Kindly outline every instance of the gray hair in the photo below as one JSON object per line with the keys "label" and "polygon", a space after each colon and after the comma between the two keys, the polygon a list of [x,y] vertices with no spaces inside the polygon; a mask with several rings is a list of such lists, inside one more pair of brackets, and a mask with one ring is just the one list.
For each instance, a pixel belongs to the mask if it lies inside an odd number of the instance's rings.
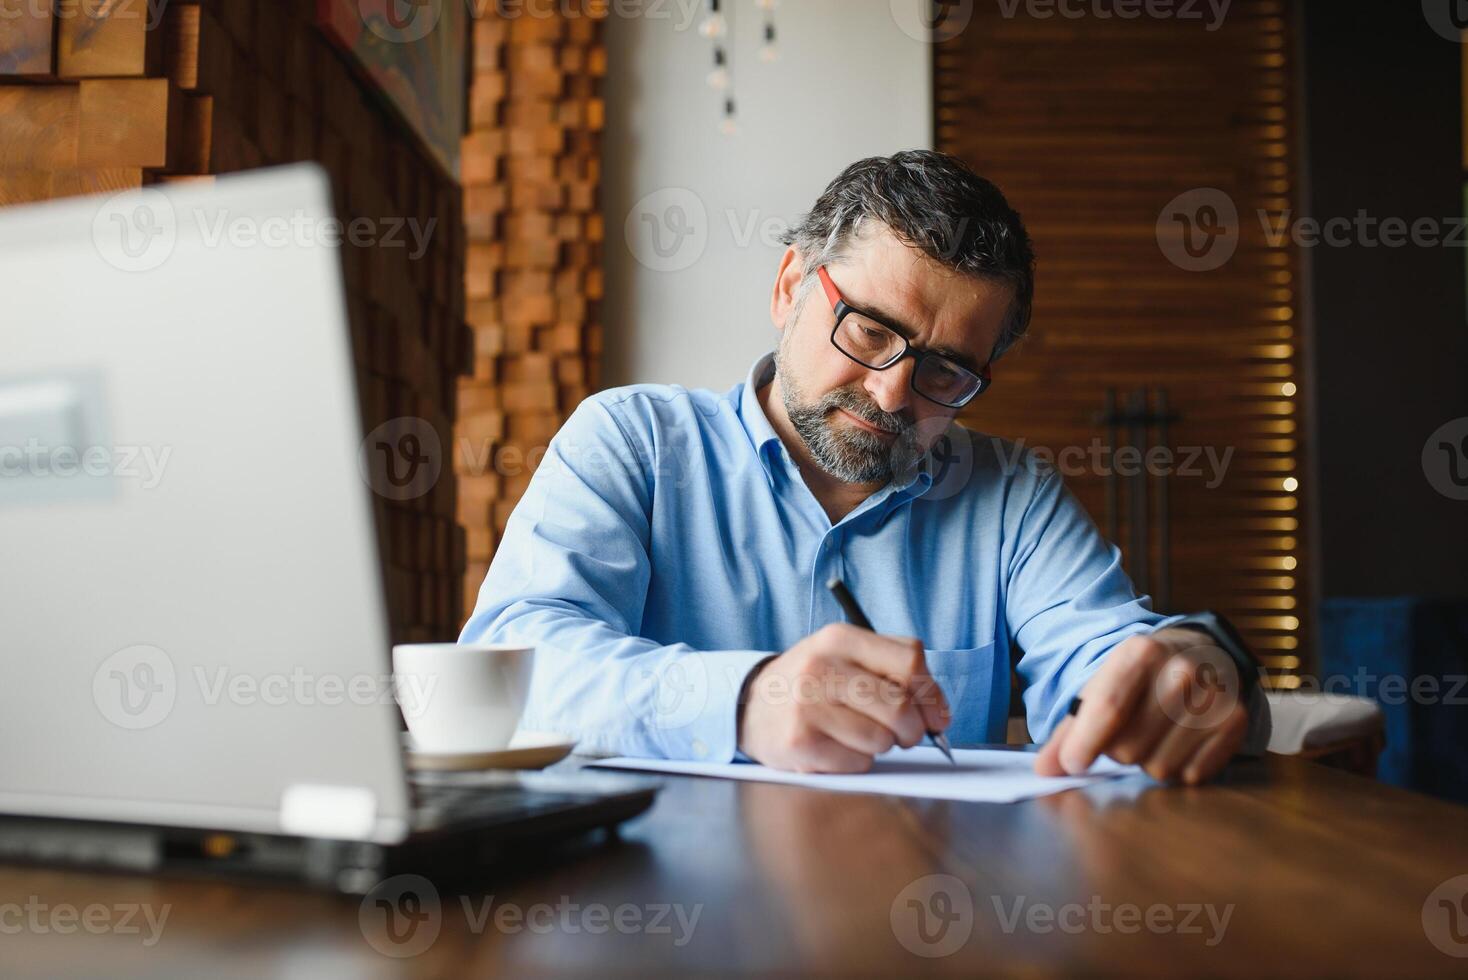
{"label": "gray hair", "polygon": [[796,300],[801,306],[814,287],[816,270],[845,258],[851,242],[859,236],[868,221],[877,221],[891,230],[903,243],[919,249],[948,268],[974,277],[1008,284],[1014,298],[992,355],[996,359],[1023,337],[1030,323],[1034,288],[1034,257],[1031,241],[1018,213],[1012,209],[998,188],[955,157],[934,151],[912,150],[885,157],[872,157],[855,162],[830,183],[808,214],[782,238],[800,251],[804,259],[803,279]]}

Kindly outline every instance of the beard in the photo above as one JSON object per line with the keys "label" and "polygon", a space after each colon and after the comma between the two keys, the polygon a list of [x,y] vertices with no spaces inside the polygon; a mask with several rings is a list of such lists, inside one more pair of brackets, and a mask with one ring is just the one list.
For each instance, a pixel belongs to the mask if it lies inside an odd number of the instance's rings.
{"label": "beard", "polygon": [[[880,410],[855,384],[831,391],[812,402],[806,399],[800,386],[783,367],[783,341],[776,357],[776,376],[780,381],[783,403],[787,416],[815,462],[824,472],[843,482],[855,484],[887,484],[897,477],[910,475],[921,457],[915,425],[897,415]],[[893,435],[883,437],[850,424],[838,426],[833,416],[839,408]]]}

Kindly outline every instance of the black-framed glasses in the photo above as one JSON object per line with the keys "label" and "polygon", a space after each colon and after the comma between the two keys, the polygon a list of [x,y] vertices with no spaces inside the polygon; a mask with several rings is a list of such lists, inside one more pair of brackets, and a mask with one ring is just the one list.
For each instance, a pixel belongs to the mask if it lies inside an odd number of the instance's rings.
{"label": "black-framed glasses", "polygon": [[961,409],[990,386],[991,380],[988,364],[977,374],[942,355],[913,348],[906,338],[876,317],[855,308],[846,302],[823,265],[817,271],[836,318],[831,337],[832,344],[847,357],[866,368],[881,371],[892,367],[910,355],[916,360],[910,386],[919,395],[945,408]]}

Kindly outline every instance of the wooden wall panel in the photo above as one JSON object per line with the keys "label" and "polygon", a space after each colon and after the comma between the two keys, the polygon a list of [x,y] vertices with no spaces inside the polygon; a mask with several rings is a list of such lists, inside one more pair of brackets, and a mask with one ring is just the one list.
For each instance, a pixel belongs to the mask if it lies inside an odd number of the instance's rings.
{"label": "wooden wall panel", "polygon": [[[1295,206],[1293,111],[1289,27],[1283,0],[1236,0],[1216,31],[1178,17],[1055,17],[1005,16],[994,4],[975,4],[968,28],[936,47],[936,141],[998,184],[1027,221],[1039,258],[1032,337],[996,365],[994,388],[970,409],[966,421],[981,430],[1057,450],[1108,437],[1095,420],[1108,389],[1165,385],[1181,418],[1171,431],[1172,447],[1204,447],[1233,454],[1221,485],[1183,476],[1171,478],[1173,609],[1215,608],[1234,618],[1273,669],[1275,683],[1290,687],[1307,645],[1308,550],[1297,480],[1303,478],[1304,428],[1299,413],[1298,283],[1293,249],[1267,239],[1257,215],[1275,217]],[[1217,269],[1189,272],[1164,255],[1157,225],[1167,203],[1193,188],[1219,188],[1237,207],[1237,251]],[[1105,480],[1094,467],[1066,478],[1100,523],[1105,509]],[[1165,220],[1164,239],[1182,228]]]}
{"label": "wooden wall panel", "polygon": [[49,4],[26,2],[16,4],[12,7],[0,6],[0,12],[6,15],[0,22],[0,80],[7,76],[49,76],[54,70],[56,26],[54,12]]}
{"label": "wooden wall panel", "polygon": [[149,4],[142,2],[100,3],[95,0],[55,0],[58,25],[57,52],[57,74],[64,78],[141,77],[160,73],[164,34],[152,20]]}
{"label": "wooden wall panel", "polygon": [[533,15],[483,2],[474,35],[474,73],[470,96],[470,131],[463,144],[464,216],[469,245],[464,283],[473,338],[473,374],[460,382],[456,464],[460,483],[459,516],[468,538],[468,562],[464,583],[465,608],[470,610],[506,523],[547,443],[577,404],[599,385],[602,221],[597,196],[603,111],[599,91],[605,64],[601,25],[608,5],[588,0],[541,8]]}

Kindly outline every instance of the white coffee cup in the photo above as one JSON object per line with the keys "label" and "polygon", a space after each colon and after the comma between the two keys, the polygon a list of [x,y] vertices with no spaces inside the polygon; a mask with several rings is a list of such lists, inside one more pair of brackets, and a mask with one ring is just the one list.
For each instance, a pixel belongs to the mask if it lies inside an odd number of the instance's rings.
{"label": "white coffee cup", "polygon": [[429,643],[396,645],[393,649],[394,688],[416,750],[427,752],[484,752],[507,748],[523,713],[531,679],[534,648],[520,645]]}

